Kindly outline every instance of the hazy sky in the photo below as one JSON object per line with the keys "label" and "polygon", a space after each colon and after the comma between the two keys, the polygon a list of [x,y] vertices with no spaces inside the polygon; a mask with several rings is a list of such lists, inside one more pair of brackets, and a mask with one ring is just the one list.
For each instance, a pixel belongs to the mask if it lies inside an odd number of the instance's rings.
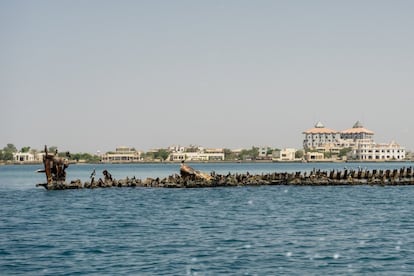
{"label": "hazy sky", "polygon": [[302,147],[303,131],[320,121],[330,128],[341,130],[351,127],[358,120],[375,133],[376,142],[394,141],[414,150],[414,1],[360,1],[144,1],[0,1],[0,148],[12,142],[19,148],[26,146],[39,149],[45,144],[76,152],[109,151],[120,145],[131,146],[141,150],[178,144],[183,145],[195,144],[208,147],[247,148],[253,146]]}

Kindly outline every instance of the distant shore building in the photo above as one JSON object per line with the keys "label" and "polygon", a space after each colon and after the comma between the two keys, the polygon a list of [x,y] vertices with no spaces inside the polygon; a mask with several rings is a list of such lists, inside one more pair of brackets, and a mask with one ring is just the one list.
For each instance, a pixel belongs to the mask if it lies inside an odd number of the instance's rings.
{"label": "distant shore building", "polygon": [[406,159],[413,161],[414,161],[414,153],[411,151],[407,152],[406,153]]}
{"label": "distant shore building", "polygon": [[44,154],[44,153],[32,151],[28,152],[21,152],[13,153],[13,161],[16,163],[23,163],[21,164],[28,163],[37,163],[42,162]]}
{"label": "distant shore building", "polygon": [[305,150],[314,149],[325,149],[331,147],[333,148],[337,145],[340,138],[340,133],[337,131],[326,127],[319,121],[314,127],[303,132],[305,134],[305,138],[303,141],[303,146]]}
{"label": "distant shore building", "polygon": [[185,147],[177,145],[172,145],[174,146],[170,146],[168,149],[169,152],[173,152],[177,153],[178,152],[183,152],[187,149]]}
{"label": "distant shore building", "polygon": [[371,143],[367,144],[361,143],[353,150],[352,154],[355,159],[367,161],[371,161],[394,160],[403,160],[406,158],[406,154],[405,149],[398,144],[393,141],[390,143]]}
{"label": "distant shore building", "polygon": [[374,132],[363,127],[363,126],[358,120],[352,127],[343,131],[338,131],[327,128],[320,122],[317,123],[314,128],[305,131],[302,133],[306,136],[303,141],[303,145],[306,152],[311,152],[309,151],[324,153],[328,153],[332,155],[338,155],[341,149],[350,148],[351,150],[350,156],[352,159],[368,161],[405,160],[405,148],[394,142],[388,143],[376,143],[373,138]]}
{"label": "distant shore building", "polygon": [[362,141],[362,140],[373,141],[374,132],[363,127],[363,126],[358,120],[353,126],[353,127],[340,132],[340,138],[345,140]]}
{"label": "distant shore building", "polygon": [[263,147],[258,147],[258,154],[257,159],[261,160],[269,158],[268,157],[268,152],[270,149],[269,147],[261,146]]}
{"label": "distant shore building", "polygon": [[169,148],[171,151],[170,156],[169,154],[168,160],[176,162],[183,161],[223,161],[225,158],[224,149],[218,148],[220,149],[212,149],[200,147],[193,146],[187,147],[174,146]]}
{"label": "distant shore building", "polygon": [[277,150],[273,151],[272,156],[272,160],[275,161],[287,162],[296,160],[295,155],[297,150],[293,148],[284,148],[286,149]]}
{"label": "distant shore building", "polygon": [[106,163],[130,163],[142,161],[143,159],[141,156],[141,152],[135,150],[135,149],[127,147],[120,147],[116,148],[115,152],[109,152],[101,156],[101,162]]}
{"label": "distant shore building", "polygon": [[31,162],[35,162],[35,155],[29,152],[18,152],[13,154],[13,160],[16,162],[20,162],[24,163]]}
{"label": "distant shore building", "polygon": [[320,152],[307,152],[304,157],[306,161],[323,161],[324,159],[324,154]]}

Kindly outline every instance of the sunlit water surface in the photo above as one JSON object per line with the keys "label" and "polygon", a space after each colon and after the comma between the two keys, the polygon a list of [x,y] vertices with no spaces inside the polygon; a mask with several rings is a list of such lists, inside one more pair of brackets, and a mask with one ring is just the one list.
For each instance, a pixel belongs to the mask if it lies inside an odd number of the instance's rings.
{"label": "sunlit water surface", "polygon": [[[191,189],[117,188],[86,190],[47,191],[34,185],[44,181],[44,175],[34,173],[41,166],[0,166],[0,274],[61,275],[85,274],[94,275],[218,275],[222,274],[245,275],[311,275],[344,274],[407,275],[414,274],[414,187],[407,186],[395,187],[364,186],[314,187],[276,186]],[[357,164],[271,164],[192,164],[197,169],[221,173],[238,172],[263,173],[277,171],[310,170],[314,167],[324,169],[340,169],[344,167],[395,168],[412,165],[407,163]],[[67,168],[68,179],[80,179],[85,182],[94,168],[99,173],[107,168],[115,178],[132,177],[162,177],[179,172],[177,164],[135,164],[131,165],[78,165]]]}

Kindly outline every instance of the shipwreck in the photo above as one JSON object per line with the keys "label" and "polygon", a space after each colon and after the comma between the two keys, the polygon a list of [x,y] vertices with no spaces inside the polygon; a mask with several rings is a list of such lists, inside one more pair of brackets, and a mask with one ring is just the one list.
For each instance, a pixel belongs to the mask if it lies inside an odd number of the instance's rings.
{"label": "shipwreck", "polygon": [[107,169],[102,171],[102,177],[96,179],[96,172],[94,169],[90,176],[90,181],[83,182],[79,180],[66,181],[66,170],[69,165],[68,158],[58,156],[57,152],[53,153],[48,152],[46,145],[43,160],[44,168],[37,171],[46,175],[46,182],[35,185],[38,187],[43,187],[48,190],[83,189],[105,188],[116,187],[143,187],[166,188],[200,188],[236,186],[290,185],[303,186],[323,186],[346,185],[380,185],[384,186],[401,185],[414,185],[414,171],[412,167],[403,167],[399,169],[387,170],[374,170],[361,169],[353,170],[351,169],[323,171],[314,169],[309,172],[277,172],[261,174],[239,173],[218,174],[214,172],[209,173],[201,172],[182,162],[179,171],[180,174],[176,174],[163,178],[148,178],[144,180],[135,177],[116,180]]}

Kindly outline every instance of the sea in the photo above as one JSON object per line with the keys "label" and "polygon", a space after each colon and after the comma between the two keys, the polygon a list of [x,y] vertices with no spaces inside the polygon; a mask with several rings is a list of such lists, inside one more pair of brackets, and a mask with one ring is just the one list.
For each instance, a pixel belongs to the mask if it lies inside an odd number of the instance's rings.
{"label": "sea", "polygon": [[[42,165],[0,165],[0,275],[414,275],[414,186],[291,186],[227,187],[190,189],[143,188],[119,188],[49,191],[34,185],[45,182],[45,176],[36,172]],[[259,173],[343,169],[390,169],[413,166],[413,163],[195,163],[189,165],[201,171],[221,173]],[[134,176],[141,179],[168,176],[179,172],[179,164],[86,164],[69,165],[66,179],[88,181],[91,173],[95,168],[98,179],[105,168],[117,179]]]}

